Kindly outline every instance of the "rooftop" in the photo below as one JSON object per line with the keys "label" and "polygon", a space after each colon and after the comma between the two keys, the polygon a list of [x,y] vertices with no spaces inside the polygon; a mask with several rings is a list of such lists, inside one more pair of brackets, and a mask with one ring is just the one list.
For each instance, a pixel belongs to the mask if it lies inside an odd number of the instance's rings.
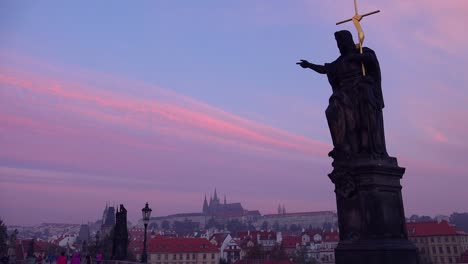
{"label": "rooftop", "polygon": [[457,235],[466,234],[465,232],[457,230],[453,225],[451,225],[446,221],[439,221],[441,222],[433,221],[428,222],[413,222],[407,223],[408,237],[425,236],[451,235]]}
{"label": "rooftop", "polygon": [[205,252],[214,253],[219,252],[218,248],[210,243],[207,239],[203,238],[184,238],[162,237],[158,236],[149,240],[147,249],[148,253],[201,253]]}

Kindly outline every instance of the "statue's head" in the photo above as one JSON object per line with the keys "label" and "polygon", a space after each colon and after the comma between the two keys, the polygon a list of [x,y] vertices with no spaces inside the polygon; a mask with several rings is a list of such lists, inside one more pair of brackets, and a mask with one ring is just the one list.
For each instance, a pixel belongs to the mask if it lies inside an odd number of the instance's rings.
{"label": "statue's head", "polygon": [[356,50],[356,46],[353,40],[352,35],[348,30],[341,30],[343,31],[339,31],[335,32],[335,38],[337,42],[337,45],[342,55],[347,54]]}

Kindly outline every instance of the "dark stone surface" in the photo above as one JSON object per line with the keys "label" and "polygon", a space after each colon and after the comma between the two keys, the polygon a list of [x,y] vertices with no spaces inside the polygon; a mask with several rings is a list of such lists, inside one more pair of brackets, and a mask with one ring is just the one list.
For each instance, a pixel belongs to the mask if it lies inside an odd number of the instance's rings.
{"label": "dark stone surface", "polygon": [[127,211],[121,203],[120,208],[116,213],[116,223],[114,228],[113,237],[113,244],[112,253],[113,259],[118,260],[126,260],[127,256],[127,250],[129,242],[127,224]]}
{"label": "dark stone surface", "polygon": [[374,160],[367,162],[361,161],[337,168],[328,175],[335,185],[338,214],[338,220],[340,231],[340,241],[335,251],[336,263],[419,263],[417,249],[408,239],[407,235],[400,181],[406,169],[398,166],[394,157],[387,160]]}
{"label": "dark stone surface", "polygon": [[[317,65],[304,60],[297,63],[304,68],[309,68],[321,74],[327,74],[333,92],[326,110],[326,115],[334,147],[329,154],[334,160],[332,164],[333,170],[328,176],[335,185],[340,241],[335,251],[336,264],[364,264],[391,263],[414,264],[419,263],[417,249],[408,239],[407,235],[400,181],[406,169],[398,166],[396,158],[388,156],[385,141],[382,110],[384,106],[381,84],[380,66],[374,51],[364,46],[362,55],[355,44],[349,31],[337,31],[335,36],[341,55],[334,62],[323,65]],[[363,76],[362,63],[367,71]]]}

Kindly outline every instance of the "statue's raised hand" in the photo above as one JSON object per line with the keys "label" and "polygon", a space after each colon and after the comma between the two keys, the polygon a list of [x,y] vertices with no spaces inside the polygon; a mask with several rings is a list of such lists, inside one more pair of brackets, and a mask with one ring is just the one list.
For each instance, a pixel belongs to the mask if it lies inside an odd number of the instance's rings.
{"label": "statue's raised hand", "polygon": [[296,64],[301,66],[303,68],[307,68],[311,65],[310,64],[307,60],[299,60],[301,61],[296,63]]}

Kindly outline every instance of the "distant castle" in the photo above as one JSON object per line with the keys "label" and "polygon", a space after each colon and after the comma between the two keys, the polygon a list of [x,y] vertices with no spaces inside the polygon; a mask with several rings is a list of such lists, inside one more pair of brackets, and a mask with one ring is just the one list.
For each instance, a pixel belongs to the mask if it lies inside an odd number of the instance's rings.
{"label": "distant castle", "polygon": [[241,203],[227,203],[225,195],[224,200],[222,204],[218,197],[216,188],[212,197],[211,195],[209,203],[205,194],[205,196],[203,204],[202,213],[207,216],[217,217],[224,218],[235,217],[239,217],[243,216],[247,211],[242,207]]}

